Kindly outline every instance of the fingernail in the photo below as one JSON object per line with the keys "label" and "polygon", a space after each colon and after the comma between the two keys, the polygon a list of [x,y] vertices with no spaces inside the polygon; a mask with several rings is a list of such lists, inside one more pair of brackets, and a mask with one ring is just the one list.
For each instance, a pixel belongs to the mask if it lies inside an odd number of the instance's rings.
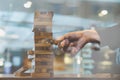
{"label": "fingernail", "polygon": [[60,44],[61,47],[64,47],[64,43],[62,41]]}

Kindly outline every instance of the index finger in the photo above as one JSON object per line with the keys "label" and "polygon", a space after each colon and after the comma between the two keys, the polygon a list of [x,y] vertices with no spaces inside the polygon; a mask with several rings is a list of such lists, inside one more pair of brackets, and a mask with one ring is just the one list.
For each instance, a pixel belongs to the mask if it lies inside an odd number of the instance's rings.
{"label": "index finger", "polygon": [[65,39],[64,36],[62,36],[56,39],[54,39],[54,44],[56,45],[60,45],[61,42]]}
{"label": "index finger", "polygon": [[[67,33],[60,37],[55,40],[59,41],[63,41],[62,40],[71,38],[75,36],[77,34],[74,33],[76,32],[71,32]],[[76,34],[75,35],[74,35],[72,34]]]}
{"label": "index finger", "polygon": [[65,35],[58,37],[60,38],[55,39],[56,42],[60,42],[63,41],[63,40],[68,38],[70,34],[66,33],[68,34],[63,34]]}

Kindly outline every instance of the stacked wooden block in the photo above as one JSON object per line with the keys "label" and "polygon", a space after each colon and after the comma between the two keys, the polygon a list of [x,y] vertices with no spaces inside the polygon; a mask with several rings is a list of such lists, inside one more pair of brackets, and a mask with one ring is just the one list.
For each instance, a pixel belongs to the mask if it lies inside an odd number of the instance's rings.
{"label": "stacked wooden block", "polygon": [[35,13],[34,22],[34,26],[33,30],[34,34],[35,48],[34,55],[35,53],[35,66],[33,74],[32,72],[32,77],[53,77],[53,53],[51,49],[52,45],[46,40],[48,40],[52,39],[52,22],[53,12],[42,12],[36,11]]}

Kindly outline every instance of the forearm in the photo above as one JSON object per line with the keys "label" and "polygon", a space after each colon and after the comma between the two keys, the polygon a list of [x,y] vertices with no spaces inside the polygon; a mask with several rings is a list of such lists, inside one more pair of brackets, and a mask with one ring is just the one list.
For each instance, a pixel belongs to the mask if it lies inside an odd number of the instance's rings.
{"label": "forearm", "polygon": [[113,49],[120,48],[120,37],[119,39],[120,33],[120,25],[115,26],[110,28],[106,28],[97,30],[97,31],[100,36],[101,42],[101,46],[108,46]]}

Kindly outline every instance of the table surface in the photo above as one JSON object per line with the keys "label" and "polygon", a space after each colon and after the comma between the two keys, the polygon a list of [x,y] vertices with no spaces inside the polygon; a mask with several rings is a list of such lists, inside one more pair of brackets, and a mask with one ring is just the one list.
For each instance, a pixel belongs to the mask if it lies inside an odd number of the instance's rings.
{"label": "table surface", "polygon": [[114,75],[108,74],[103,74],[89,75],[83,76],[79,75],[69,74],[65,75],[67,74],[55,75],[54,77],[48,78],[40,78],[26,77],[21,76],[17,77],[19,76],[15,76],[12,74],[0,74],[0,80],[120,80],[120,74],[112,74]]}

